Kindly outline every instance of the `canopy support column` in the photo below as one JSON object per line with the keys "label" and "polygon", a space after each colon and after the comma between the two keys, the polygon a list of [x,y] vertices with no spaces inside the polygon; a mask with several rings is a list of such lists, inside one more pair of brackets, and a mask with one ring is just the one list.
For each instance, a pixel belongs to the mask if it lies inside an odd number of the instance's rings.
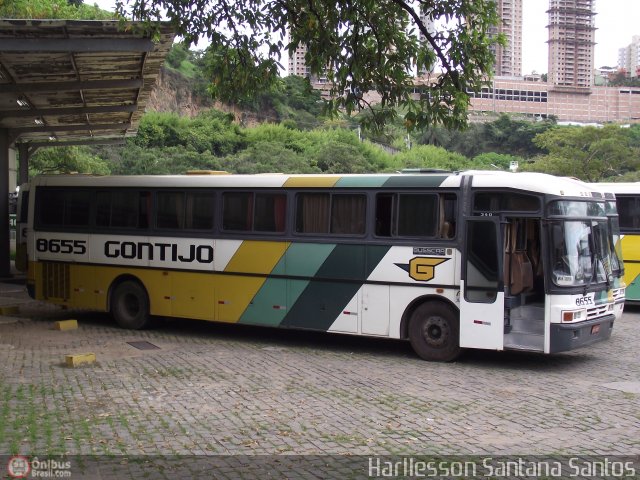
{"label": "canopy support column", "polygon": [[4,180],[0,180],[0,278],[7,278],[11,276],[10,259],[10,238],[9,215],[9,133],[7,128],[0,128],[0,174],[4,176]]}

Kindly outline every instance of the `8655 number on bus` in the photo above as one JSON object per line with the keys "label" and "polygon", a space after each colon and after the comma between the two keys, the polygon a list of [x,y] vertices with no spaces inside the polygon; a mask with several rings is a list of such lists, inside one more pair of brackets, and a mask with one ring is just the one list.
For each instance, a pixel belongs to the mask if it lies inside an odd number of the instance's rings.
{"label": "8655 number on bus", "polygon": [[86,241],[82,240],[72,240],[50,239],[45,239],[41,238],[36,241],[36,251],[43,253],[49,252],[50,253],[75,254],[81,255],[86,253],[87,251]]}

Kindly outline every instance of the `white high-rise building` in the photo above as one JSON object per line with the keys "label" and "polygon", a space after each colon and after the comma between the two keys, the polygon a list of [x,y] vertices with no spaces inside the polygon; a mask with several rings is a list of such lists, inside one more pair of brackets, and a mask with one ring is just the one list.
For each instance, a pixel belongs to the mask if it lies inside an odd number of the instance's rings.
{"label": "white high-rise building", "polygon": [[632,36],[632,43],[625,47],[619,49],[618,67],[626,72],[629,77],[640,77],[640,35]]}
{"label": "white high-rise building", "polygon": [[493,34],[503,34],[506,38],[506,45],[495,45],[493,47],[495,58],[494,75],[502,77],[518,77],[522,75],[522,37],[523,9],[522,4],[523,0],[497,0],[497,9],[502,23],[494,29]]}

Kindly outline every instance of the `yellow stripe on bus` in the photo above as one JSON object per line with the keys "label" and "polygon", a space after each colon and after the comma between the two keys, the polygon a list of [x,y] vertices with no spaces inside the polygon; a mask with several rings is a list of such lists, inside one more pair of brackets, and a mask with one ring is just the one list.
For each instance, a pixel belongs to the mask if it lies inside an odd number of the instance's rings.
{"label": "yellow stripe on bus", "polygon": [[[640,263],[640,235],[631,235],[627,234],[622,237],[621,241],[625,271],[624,280],[628,288],[632,286],[632,282],[640,275]],[[637,301],[640,299],[634,298],[627,298],[631,300]],[[632,292],[630,289],[629,291],[630,295]]]}
{"label": "yellow stripe on bus", "polygon": [[257,274],[261,276],[229,275],[224,277],[216,290],[216,320],[227,322],[237,322],[266,280],[266,275],[270,274],[289,246],[289,242],[244,241],[226,266],[225,272],[232,273],[237,272],[247,274]]}
{"label": "yellow stripe on bus", "polygon": [[340,176],[296,176],[288,178],[283,187],[292,188],[324,187],[332,187],[340,180]]}

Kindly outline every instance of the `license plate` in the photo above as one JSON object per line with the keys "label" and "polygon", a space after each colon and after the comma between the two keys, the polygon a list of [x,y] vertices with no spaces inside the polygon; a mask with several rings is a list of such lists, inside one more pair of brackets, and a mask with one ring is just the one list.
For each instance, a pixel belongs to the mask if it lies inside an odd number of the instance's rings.
{"label": "license plate", "polygon": [[591,327],[591,335],[598,334],[600,330],[600,324],[596,324]]}

